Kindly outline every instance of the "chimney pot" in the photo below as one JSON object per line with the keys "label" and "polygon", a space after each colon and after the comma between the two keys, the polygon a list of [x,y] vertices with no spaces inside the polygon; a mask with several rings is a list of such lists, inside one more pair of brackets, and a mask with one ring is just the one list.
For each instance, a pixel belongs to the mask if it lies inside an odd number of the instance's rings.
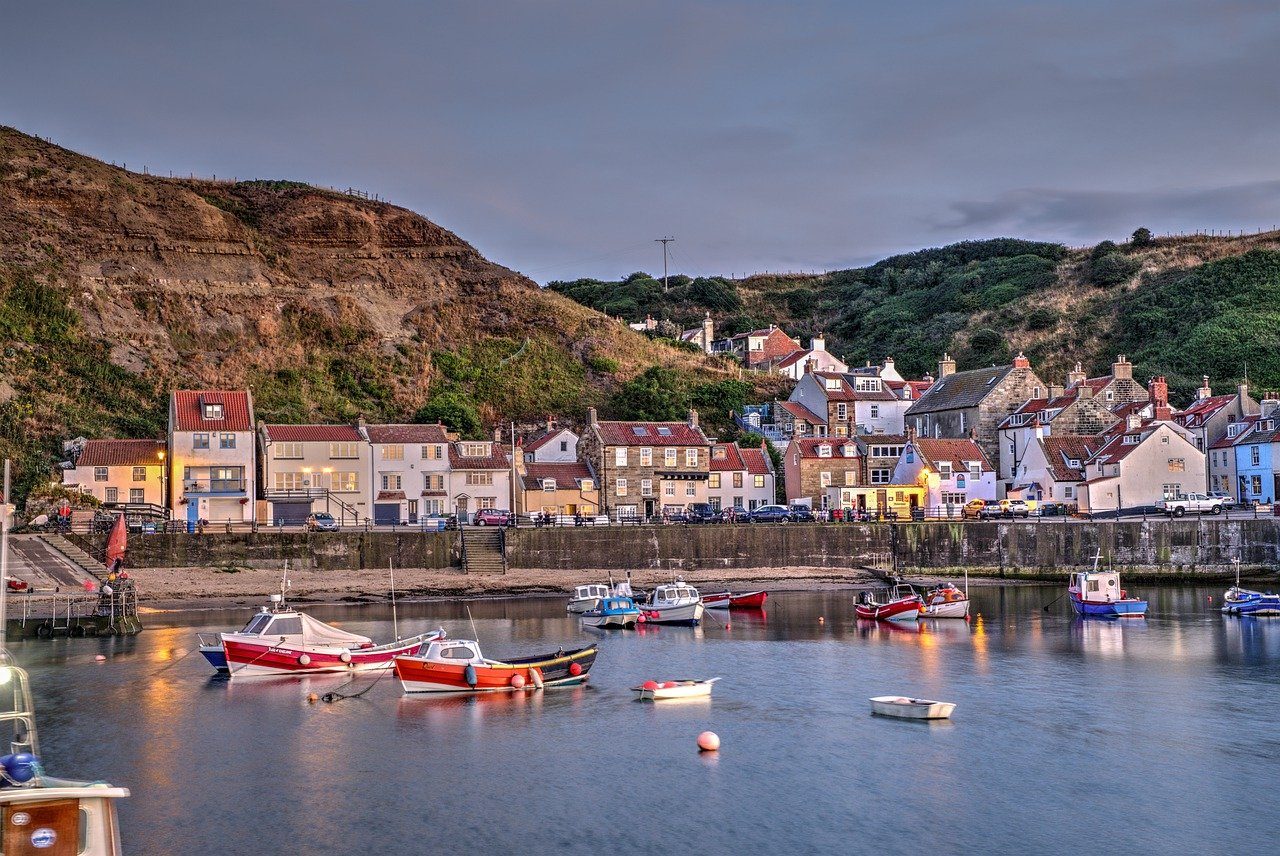
{"label": "chimney pot", "polygon": [[688,415],[688,425],[692,428],[698,428],[699,424],[699,418],[696,409],[690,408]]}
{"label": "chimney pot", "polygon": [[588,416],[587,420],[589,426],[594,427],[598,426],[597,408],[592,407],[588,409]]}
{"label": "chimney pot", "polygon": [[1013,366],[1016,368],[1029,368],[1030,364],[1029,360],[1021,350],[1013,361]]}
{"label": "chimney pot", "polygon": [[944,352],[943,358],[938,362],[938,374],[937,376],[939,380],[955,373],[956,369],[956,364],[949,354]]}

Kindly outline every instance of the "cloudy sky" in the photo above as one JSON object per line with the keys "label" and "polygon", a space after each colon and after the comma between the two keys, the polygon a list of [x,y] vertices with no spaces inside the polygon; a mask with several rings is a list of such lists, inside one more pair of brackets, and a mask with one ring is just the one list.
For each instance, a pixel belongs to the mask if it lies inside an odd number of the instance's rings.
{"label": "cloudy sky", "polygon": [[674,268],[696,274],[846,268],[897,252],[962,239],[1005,235],[1083,243],[1125,238],[1138,224],[1162,232],[1270,228],[1280,217],[1280,3],[1245,0],[798,2],[631,2],[546,0],[449,2],[63,2],[46,0],[7,7],[0,30],[0,122],[130,168],[242,177],[289,178],[377,192],[454,230],[490,257],[539,280],[661,270],[660,235],[674,235]]}

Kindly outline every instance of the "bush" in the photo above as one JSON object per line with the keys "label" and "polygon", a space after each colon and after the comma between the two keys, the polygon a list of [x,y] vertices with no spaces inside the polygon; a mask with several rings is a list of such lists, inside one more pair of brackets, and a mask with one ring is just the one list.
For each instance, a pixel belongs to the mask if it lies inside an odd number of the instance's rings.
{"label": "bush", "polygon": [[619,369],[619,363],[615,359],[602,355],[597,355],[593,354],[588,356],[585,361],[589,369],[598,373],[605,374],[611,374],[616,373]]}
{"label": "bush", "polygon": [[1140,227],[1134,231],[1131,237],[1131,245],[1136,248],[1144,247],[1150,245],[1153,241],[1153,236],[1150,230],[1145,227]]}
{"label": "bush", "polygon": [[1095,246],[1092,250],[1090,256],[1090,261],[1095,261],[1105,256],[1119,251],[1119,247],[1112,241],[1108,240],[1104,240]]}
{"label": "bush", "polygon": [[1028,313],[1025,320],[1025,325],[1026,329],[1036,331],[1050,329],[1056,324],[1060,316],[1056,311],[1045,307],[1037,307]]}
{"label": "bush", "polygon": [[1141,262],[1137,259],[1126,256],[1118,252],[1113,252],[1093,259],[1090,265],[1090,277],[1093,283],[1102,287],[1118,285],[1131,279],[1141,268]]}
{"label": "bush", "polygon": [[480,439],[482,425],[478,411],[468,398],[458,392],[445,392],[436,396],[413,415],[413,422],[427,424],[440,422],[466,439]]}

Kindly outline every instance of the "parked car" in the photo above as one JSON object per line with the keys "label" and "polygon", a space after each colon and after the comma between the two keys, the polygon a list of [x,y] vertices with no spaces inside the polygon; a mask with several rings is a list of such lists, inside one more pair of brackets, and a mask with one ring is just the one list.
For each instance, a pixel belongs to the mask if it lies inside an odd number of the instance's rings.
{"label": "parked car", "polygon": [[495,509],[480,509],[475,512],[473,518],[474,525],[479,526],[508,526],[512,521],[512,515],[509,510]]}
{"label": "parked car", "polygon": [[815,522],[817,518],[811,508],[805,505],[792,505],[787,508],[791,516],[791,520],[795,522]]}
{"label": "parked car", "polygon": [[971,499],[963,506],[962,517],[968,519],[982,519],[982,512],[986,505],[987,501],[982,499]]}
{"label": "parked car", "polygon": [[1228,510],[1233,509],[1237,506],[1237,500],[1229,494],[1222,492],[1208,492],[1207,497],[1221,499],[1222,501],[1223,508]]}
{"label": "parked car", "polygon": [[1012,518],[1017,517],[1029,518],[1031,514],[1031,508],[1027,501],[1019,499],[1005,499],[1000,501],[1001,510],[1004,515]]}
{"label": "parked car", "polygon": [[976,517],[981,520],[999,519],[1005,516],[1005,512],[1004,508],[999,500],[990,499],[988,500],[981,500],[982,504],[977,511]]}
{"label": "parked car", "polygon": [[332,515],[326,512],[317,512],[309,515],[305,522],[305,528],[309,531],[338,531],[339,527],[338,523]]}
{"label": "parked car", "polygon": [[719,512],[709,503],[693,503],[688,506],[685,515],[685,522],[693,524],[704,523],[713,523],[719,521]]}
{"label": "parked car", "polygon": [[791,519],[791,513],[788,507],[780,505],[763,505],[751,511],[748,519],[752,523],[772,522],[779,523],[788,523]]}
{"label": "parked car", "polygon": [[1180,517],[1189,512],[1196,513],[1208,513],[1216,515],[1221,514],[1225,507],[1222,497],[1213,497],[1200,493],[1192,493],[1161,500],[1156,507],[1170,517]]}

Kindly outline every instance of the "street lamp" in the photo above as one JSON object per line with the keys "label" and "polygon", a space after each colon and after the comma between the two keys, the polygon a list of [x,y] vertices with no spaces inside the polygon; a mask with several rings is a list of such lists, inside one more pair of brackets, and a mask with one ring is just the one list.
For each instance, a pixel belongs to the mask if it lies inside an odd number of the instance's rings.
{"label": "street lamp", "polygon": [[161,506],[168,509],[167,488],[167,468],[165,464],[166,456],[166,451],[162,449],[157,452],[157,457],[160,462],[161,470]]}

